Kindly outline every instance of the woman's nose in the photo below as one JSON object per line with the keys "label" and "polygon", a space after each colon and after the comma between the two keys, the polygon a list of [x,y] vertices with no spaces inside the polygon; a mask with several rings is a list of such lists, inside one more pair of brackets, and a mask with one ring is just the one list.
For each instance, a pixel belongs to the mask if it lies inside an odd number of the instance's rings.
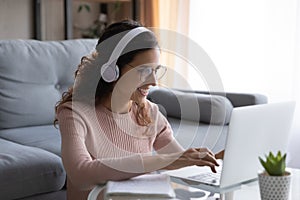
{"label": "woman's nose", "polygon": [[157,78],[155,72],[156,71],[152,71],[151,75],[149,76],[145,82],[145,83],[153,86],[157,86],[158,83]]}

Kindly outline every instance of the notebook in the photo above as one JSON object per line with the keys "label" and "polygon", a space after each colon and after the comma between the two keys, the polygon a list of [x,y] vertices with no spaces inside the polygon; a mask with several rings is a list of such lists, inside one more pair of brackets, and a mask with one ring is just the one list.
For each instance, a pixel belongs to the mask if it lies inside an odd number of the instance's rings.
{"label": "notebook", "polygon": [[163,199],[171,199],[175,197],[175,193],[170,183],[170,177],[165,174],[145,174],[132,178],[128,180],[120,181],[108,181],[107,186],[106,194],[108,198],[115,199],[141,199],[145,198],[149,199],[153,198],[158,199],[156,198]]}
{"label": "notebook", "polygon": [[[209,167],[204,167],[192,166],[165,172],[167,174],[175,178],[179,178],[187,183],[194,185],[209,185],[215,188],[227,188],[236,186],[242,183],[249,182],[257,179],[257,172],[263,168],[259,162],[258,157],[263,156],[270,151],[275,153],[279,150],[286,152],[291,125],[292,123],[295,106],[295,102],[281,102],[279,103],[273,103],[240,107],[234,108],[232,112],[225,147],[225,152],[223,161],[219,161],[221,166],[217,168],[218,173],[216,174],[212,173]],[[199,187],[202,188],[207,189],[207,187]]]}

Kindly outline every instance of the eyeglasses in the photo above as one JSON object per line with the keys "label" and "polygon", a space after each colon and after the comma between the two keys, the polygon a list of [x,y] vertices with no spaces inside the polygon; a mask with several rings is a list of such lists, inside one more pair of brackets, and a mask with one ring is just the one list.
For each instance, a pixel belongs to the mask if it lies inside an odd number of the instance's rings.
{"label": "eyeglasses", "polygon": [[163,66],[164,65],[159,65],[155,68],[152,67],[148,65],[144,65],[137,67],[135,67],[129,64],[126,64],[129,66],[137,70],[137,71],[140,75],[140,80],[144,82],[145,81],[154,73],[156,80],[160,80],[165,74],[167,70],[167,67]]}

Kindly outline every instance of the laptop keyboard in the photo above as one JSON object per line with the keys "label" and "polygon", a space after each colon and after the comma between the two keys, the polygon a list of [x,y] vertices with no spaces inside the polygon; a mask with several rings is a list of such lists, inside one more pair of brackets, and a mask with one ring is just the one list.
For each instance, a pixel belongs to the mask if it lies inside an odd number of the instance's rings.
{"label": "laptop keyboard", "polygon": [[196,180],[196,181],[211,185],[219,185],[220,183],[221,171],[217,171],[217,173],[207,172],[208,173],[203,173],[196,175],[188,177],[190,179]]}

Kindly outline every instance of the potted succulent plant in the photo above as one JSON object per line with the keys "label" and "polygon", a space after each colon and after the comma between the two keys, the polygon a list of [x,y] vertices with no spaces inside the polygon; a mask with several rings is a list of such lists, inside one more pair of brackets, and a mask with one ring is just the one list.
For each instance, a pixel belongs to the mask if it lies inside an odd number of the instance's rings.
{"label": "potted succulent plant", "polygon": [[267,155],[265,156],[267,160],[263,160],[260,156],[259,160],[263,167],[265,171],[262,172],[258,174],[258,178],[261,198],[263,200],[288,200],[290,187],[291,176],[290,172],[286,171],[286,154],[282,155],[280,151],[279,150],[276,156],[271,152]]}

